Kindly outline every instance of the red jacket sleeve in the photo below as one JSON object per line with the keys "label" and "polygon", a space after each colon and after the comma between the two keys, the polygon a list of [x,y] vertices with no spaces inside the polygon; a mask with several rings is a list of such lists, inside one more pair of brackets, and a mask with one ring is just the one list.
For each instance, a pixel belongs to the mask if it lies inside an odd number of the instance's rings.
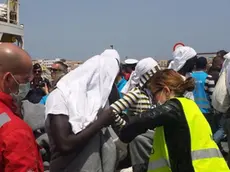
{"label": "red jacket sleeve", "polygon": [[42,161],[37,144],[34,137],[31,132],[26,130],[27,129],[17,129],[19,130],[15,130],[9,134],[4,138],[3,158],[4,164],[4,172],[43,172],[43,165]]}

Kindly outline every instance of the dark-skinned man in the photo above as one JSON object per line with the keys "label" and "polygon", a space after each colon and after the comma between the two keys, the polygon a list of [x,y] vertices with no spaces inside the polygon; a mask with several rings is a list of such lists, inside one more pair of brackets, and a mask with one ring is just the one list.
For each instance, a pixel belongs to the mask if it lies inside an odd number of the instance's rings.
{"label": "dark-skinned man", "polygon": [[21,119],[17,113],[17,108],[14,102],[13,97],[17,97],[20,90],[27,89],[32,77],[32,62],[30,57],[27,52],[12,44],[6,43],[2,43],[0,46],[0,172],[24,172],[28,171],[39,172],[45,171],[43,169],[42,160],[32,131],[30,127]]}
{"label": "dark-skinned man", "polygon": [[115,171],[116,157],[116,148],[111,136],[108,126],[113,123],[113,117],[107,114],[108,112],[99,110],[109,105],[108,99],[110,103],[115,101],[114,97],[119,97],[116,91],[113,90],[117,88],[114,84],[115,78],[119,71],[119,64],[120,58],[116,50],[107,50],[101,55],[95,56],[86,61],[82,66],[70,72],[62,78],[57,84],[57,88],[49,94],[46,104],[46,127],[50,142],[51,152],[50,172],[60,172],[64,171],[83,172],[108,172]]}

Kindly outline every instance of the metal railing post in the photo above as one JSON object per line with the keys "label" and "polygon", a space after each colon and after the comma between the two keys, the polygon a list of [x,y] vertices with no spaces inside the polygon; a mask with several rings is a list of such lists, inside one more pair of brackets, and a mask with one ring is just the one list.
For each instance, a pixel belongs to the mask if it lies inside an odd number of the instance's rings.
{"label": "metal railing post", "polygon": [[10,4],[11,6],[10,0],[7,0],[7,23],[10,23]]}
{"label": "metal railing post", "polygon": [[16,15],[17,15],[16,19],[17,21],[17,25],[21,25],[20,24],[19,18],[20,20],[19,13],[19,9],[20,3],[19,5],[19,0],[16,0],[17,6],[17,11]]}

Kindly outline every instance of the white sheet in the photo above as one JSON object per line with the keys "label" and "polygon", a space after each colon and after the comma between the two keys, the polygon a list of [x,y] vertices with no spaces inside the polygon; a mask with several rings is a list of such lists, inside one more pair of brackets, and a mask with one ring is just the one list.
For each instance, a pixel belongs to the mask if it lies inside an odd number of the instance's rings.
{"label": "white sheet", "polygon": [[100,55],[95,56],[91,58],[84,63],[79,67],[69,73],[62,78],[57,84],[58,89],[60,89],[64,95],[69,112],[69,121],[72,126],[72,129],[75,134],[79,132],[84,129],[97,118],[97,113],[99,109],[104,107],[107,101],[109,95],[111,91],[115,78],[119,71],[119,65],[120,59],[119,55],[116,50],[106,50]]}
{"label": "white sheet", "polygon": [[223,62],[222,69],[220,73],[220,75],[223,71],[223,70],[227,69],[228,65],[229,67],[230,61],[230,53],[226,54],[224,57],[225,61]]}
{"label": "white sheet", "polygon": [[230,94],[230,53],[229,53],[224,56],[225,60],[223,64],[222,70],[220,74],[225,70],[226,70],[226,86],[228,90],[229,96]]}

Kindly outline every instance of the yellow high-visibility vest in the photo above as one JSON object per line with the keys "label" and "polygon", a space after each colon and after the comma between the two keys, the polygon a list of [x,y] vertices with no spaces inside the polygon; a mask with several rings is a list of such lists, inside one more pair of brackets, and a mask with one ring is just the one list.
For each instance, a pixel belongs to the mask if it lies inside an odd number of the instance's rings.
{"label": "yellow high-visibility vest", "polygon": [[[210,127],[207,121],[198,107],[195,102],[189,99],[185,98],[177,98],[182,105],[187,122],[189,127],[191,140],[191,152],[192,162],[195,172],[228,172],[230,171],[218,147],[212,138],[212,132]],[[153,149],[149,159],[148,172],[171,172],[167,146],[165,141],[164,128],[163,126],[161,127],[157,127],[154,137]]]}

